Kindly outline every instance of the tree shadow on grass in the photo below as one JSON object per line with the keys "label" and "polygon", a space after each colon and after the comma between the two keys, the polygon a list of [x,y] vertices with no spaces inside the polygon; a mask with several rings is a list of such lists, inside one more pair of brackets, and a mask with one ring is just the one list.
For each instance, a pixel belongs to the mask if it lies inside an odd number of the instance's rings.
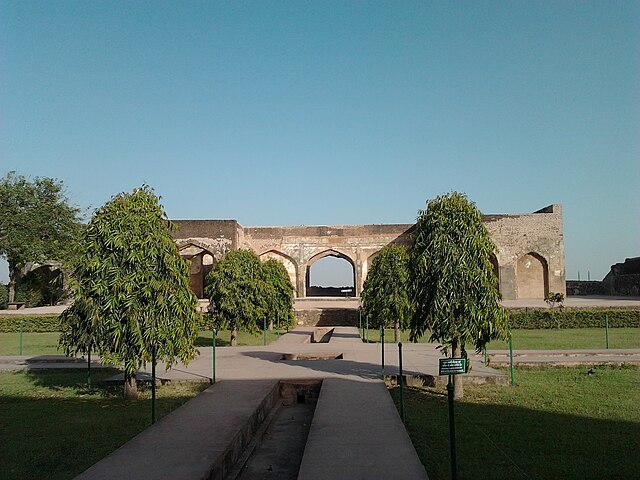
{"label": "tree shadow on grass", "polygon": [[[598,419],[505,405],[460,401],[455,404],[455,420],[458,466],[458,479],[483,478],[512,480],[523,479],[636,479],[640,470],[640,422]],[[404,396],[407,429],[431,480],[450,478],[448,405],[446,395],[429,389],[405,389]],[[394,400],[399,404],[399,389],[393,389]]]}
{"label": "tree shadow on grass", "polygon": [[122,387],[107,384],[105,380],[121,372],[115,368],[92,368],[91,373],[91,385],[89,385],[87,369],[78,369],[76,368],[72,370],[60,369],[32,369],[26,370],[26,377],[37,387],[43,387],[55,391],[61,391],[67,389],[77,395],[92,395],[99,394],[103,396],[108,396],[112,395],[117,391],[121,391]]}
{"label": "tree shadow on grass", "polygon": [[[112,394],[100,387],[87,389],[80,372],[54,372],[50,370],[27,372],[27,380],[32,380],[42,392],[22,387],[20,391],[1,391],[0,396],[0,443],[2,447],[0,453],[0,478],[7,479],[45,478],[49,480],[66,479],[74,477],[142,431],[150,425],[151,403],[148,398],[135,401],[122,399],[122,387],[116,388]],[[158,399],[157,411],[159,419],[192,397],[188,394],[179,394],[171,397]]]}

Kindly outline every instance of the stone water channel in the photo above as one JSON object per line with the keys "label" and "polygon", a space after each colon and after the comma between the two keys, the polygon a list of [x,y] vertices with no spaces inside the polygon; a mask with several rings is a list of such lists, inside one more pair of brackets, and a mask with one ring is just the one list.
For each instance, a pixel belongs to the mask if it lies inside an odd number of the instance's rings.
{"label": "stone water channel", "polygon": [[[298,475],[317,402],[322,384],[322,379],[309,380],[281,381],[279,387],[280,400],[266,419],[254,438],[227,477],[228,480],[296,480]],[[342,358],[342,353],[327,355],[310,355],[284,354],[281,360],[317,360]],[[334,328],[319,328],[314,330],[310,337],[310,343],[329,343]]]}
{"label": "stone water channel", "polygon": [[284,382],[280,384],[280,395],[282,400],[267,419],[256,437],[234,469],[227,478],[235,480],[296,480],[297,478],[321,386],[321,380],[299,381],[295,383]]}

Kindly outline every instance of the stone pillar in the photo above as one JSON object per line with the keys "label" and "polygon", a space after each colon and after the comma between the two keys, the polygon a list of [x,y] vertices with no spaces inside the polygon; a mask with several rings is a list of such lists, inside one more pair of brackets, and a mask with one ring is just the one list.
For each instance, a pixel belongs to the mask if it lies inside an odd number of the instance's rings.
{"label": "stone pillar", "polygon": [[504,264],[499,266],[500,274],[500,291],[504,300],[513,300],[517,299],[517,282],[515,266],[514,264]]}

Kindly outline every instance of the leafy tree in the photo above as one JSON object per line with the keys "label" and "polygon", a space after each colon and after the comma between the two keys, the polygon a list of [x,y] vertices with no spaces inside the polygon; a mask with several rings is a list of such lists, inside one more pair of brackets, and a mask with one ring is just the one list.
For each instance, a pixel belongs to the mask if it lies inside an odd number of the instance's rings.
{"label": "leafy tree", "polygon": [[266,282],[267,304],[267,317],[270,322],[270,328],[272,328],[274,319],[278,319],[281,325],[288,327],[294,324],[294,311],[293,307],[294,289],[287,271],[284,265],[280,262],[274,259],[269,259],[262,265],[264,272],[264,277]]}
{"label": "leafy tree", "polygon": [[19,284],[16,289],[16,301],[25,303],[27,307],[34,307],[46,305],[54,305],[64,296],[63,281],[63,275],[60,269],[44,266],[29,272],[22,276]]}
{"label": "leafy tree", "polygon": [[16,285],[20,278],[21,270],[27,262],[40,262],[46,260],[69,260],[81,230],[79,219],[79,210],[71,206],[65,194],[62,181],[39,176],[31,180],[10,171],[0,182],[0,255],[7,260],[9,268],[9,302],[15,301]]}
{"label": "leafy tree", "polygon": [[150,187],[144,186],[129,193],[122,193],[114,197],[96,212],[85,232],[78,261],[72,278],[72,295],[74,302],[62,315],[63,327],[60,343],[68,355],[95,350],[108,363],[124,366],[125,385],[124,392],[127,398],[137,398],[136,371],[154,357],[159,361],[166,362],[168,368],[178,359],[186,363],[196,355],[194,344],[200,325],[200,317],[196,310],[198,301],[189,287],[189,266],[180,256],[177,246],[170,234],[172,227]]}
{"label": "leafy tree", "polygon": [[405,247],[393,244],[384,247],[375,257],[367,274],[362,295],[363,312],[373,320],[373,325],[381,325],[385,326],[394,325],[394,342],[400,341],[400,330],[407,328],[413,311],[409,291],[409,254]]}
{"label": "leafy tree", "polygon": [[7,308],[8,298],[8,290],[5,284],[0,283],[0,311],[1,309],[5,309]]}
{"label": "leafy tree", "polygon": [[[481,214],[474,204],[468,200],[464,194],[455,192],[427,201],[426,210],[419,212],[410,259],[412,274],[412,294],[416,310],[411,323],[411,338],[416,339],[428,330],[432,331],[431,340],[440,342],[446,349],[451,348],[454,357],[466,356],[466,346],[472,344],[479,352],[491,339],[502,338],[506,335],[507,315],[499,304],[500,297],[497,279],[493,272],[490,256],[495,248],[481,219]],[[462,377],[457,374],[454,378],[454,398],[461,398],[463,394]]]}
{"label": "leafy tree", "polygon": [[206,293],[210,300],[209,311],[217,328],[228,328],[231,332],[231,346],[237,345],[237,336],[238,330],[243,330],[256,335],[260,330],[269,308],[267,301],[268,295],[263,266],[258,256],[253,251],[241,249],[229,252],[219,261],[208,275]]}

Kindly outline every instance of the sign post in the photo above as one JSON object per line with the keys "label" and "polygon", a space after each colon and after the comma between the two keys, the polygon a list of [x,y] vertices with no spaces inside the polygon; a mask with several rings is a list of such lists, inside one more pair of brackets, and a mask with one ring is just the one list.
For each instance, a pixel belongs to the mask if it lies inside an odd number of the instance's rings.
{"label": "sign post", "polygon": [[382,325],[381,324],[380,331],[381,354],[381,355],[382,377],[383,382],[385,379],[385,355],[384,330],[384,326]]}
{"label": "sign post", "polygon": [[212,371],[211,384],[215,384],[216,382],[216,342],[217,332],[215,328],[213,328],[212,331]]}
{"label": "sign post", "polygon": [[448,381],[447,388],[449,411],[450,440],[451,462],[451,479],[456,480],[457,478],[455,429],[454,408],[454,396],[453,375],[462,374],[466,373],[467,369],[467,365],[466,358],[445,358],[439,360],[439,375],[448,375]]}

